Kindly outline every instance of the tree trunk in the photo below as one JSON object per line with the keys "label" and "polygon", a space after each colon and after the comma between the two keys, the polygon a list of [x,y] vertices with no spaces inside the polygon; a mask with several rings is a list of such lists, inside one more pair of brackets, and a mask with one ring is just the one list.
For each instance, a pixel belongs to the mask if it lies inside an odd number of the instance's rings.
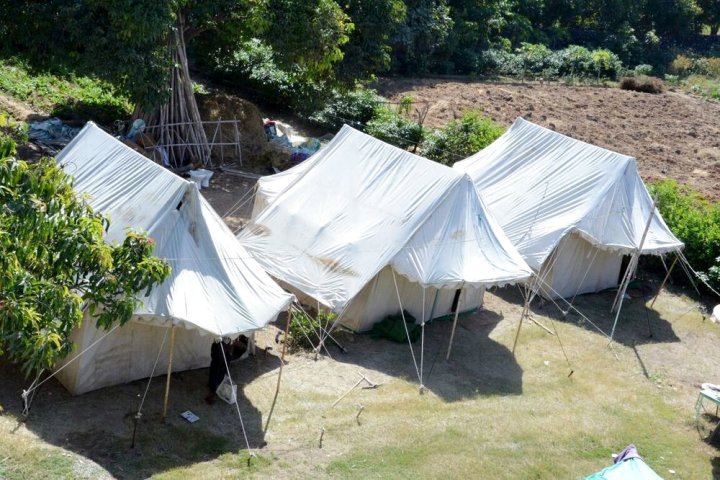
{"label": "tree trunk", "polygon": [[145,119],[146,130],[153,138],[156,143],[155,158],[173,168],[178,168],[190,164],[197,166],[211,166],[211,152],[196,102],[189,72],[184,36],[185,25],[182,14],[178,14],[177,26],[169,37],[169,52],[173,60],[169,75],[170,98],[168,102],[151,112],[145,112],[138,106],[133,117]]}

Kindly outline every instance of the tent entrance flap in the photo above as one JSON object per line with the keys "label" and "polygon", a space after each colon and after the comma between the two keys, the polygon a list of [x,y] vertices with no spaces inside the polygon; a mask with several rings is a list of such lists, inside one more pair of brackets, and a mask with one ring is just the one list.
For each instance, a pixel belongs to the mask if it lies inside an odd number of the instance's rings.
{"label": "tent entrance flap", "polygon": [[623,256],[622,252],[603,250],[595,246],[576,233],[570,233],[563,238],[556,248],[557,253],[550,256],[543,266],[538,276],[544,280],[545,286],[538,292],[544,296],[570,298],[578,294],[597,292],[608,288],[617,287]]}

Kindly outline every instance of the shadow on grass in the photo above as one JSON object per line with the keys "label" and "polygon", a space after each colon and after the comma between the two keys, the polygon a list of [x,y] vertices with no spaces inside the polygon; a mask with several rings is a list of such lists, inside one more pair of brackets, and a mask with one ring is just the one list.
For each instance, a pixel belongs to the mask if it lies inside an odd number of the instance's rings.
{"label": "shadow on grass", "polygon": [[[672,328],[672,324],[657,311],[646,306],[654,296],[654,291],[646,287],[627,290],[631,298],[624,300],[613,338],[615,342],[632,348],[636,345],[662,343],[673,343],[681,341]],[[561,299],[547,300],[537,295],[531,303],[530,312],[534,314],[548,317],[554,320],[578,325],[599,335],[608,336],[612,333],[615,314],[610,312],[616,294],[616,290],[607,290],[602,292],[580,295],[575,298],[573,306],[587,318],[569,308],[567,303]],[[517,289],[506,288],[496,290],[494,293],[509,302],[522,304],[522,299]]]}
{"label": "shadow on grass", "polygon": [[[134,419],[140,399],[147,385],[147,379],[102,389],[73,397],[54,379],[44,384],[37,394],[26,422],[12,431],[2,433],[7,439],[20,428],[26,428],[45,442],[74,452],[98,464],[116,478],[145,478],[172,469],[214,459],[224,454],[245,450],[246,446],[236,408],[219,400],[211,406],[203,401],[206,394],[207,368],[172,374],[167,418],[163,423],[161,415],[166,376],[155,377],[151,383],[143,409],[143,414],[137,425],[135,447],[131,448],[135,423]],[[238,403],[251,449],[261,448],[265,444],[261,412],[242,395],[243,386],[255,378],[279,367],[279,358],[259,350],[256,356],[231,365],[231,372],[238,387]],[[22,409],[21,392],[29,383],[15,367],[2,360],[0,366],[0,405],[6,414],[21,419]],[[201,418],[195,423],[189,423],[179,415],[189,409]]]}
{"label": "shadow on grass", "polygon": [[[451,402],[479,396],[506,395],[522,395],[522,379],[523,371],[508,348],[488,337],[502,317],[496,313],[486,310],[459,315],[450,358],[447,362],[446,358],[452,327],[452,319],[447,317],[426,324],[425,330],[424,353],[422,357],[424,387],[446,401]],[[353,343],[345,343],[348,353],[332,355],[336,361],[353,364],[412,382],[420,384],[408,343],[397,343],[386,340],[372,340],[369,335],[342,336]],[[412,345],[419,370],[421,360],[421,340]]]}
{"label": "shadow on grass", "polygon": [[713,480],[720,480],[720,456],[718,456],[713,458],[710,462],[712,467],[712,476]]}

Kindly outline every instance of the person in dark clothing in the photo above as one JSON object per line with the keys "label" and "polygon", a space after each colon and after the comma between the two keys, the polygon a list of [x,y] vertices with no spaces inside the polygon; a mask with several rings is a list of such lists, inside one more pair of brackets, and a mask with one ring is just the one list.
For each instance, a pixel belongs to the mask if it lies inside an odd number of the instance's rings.
{"label": "person in dark clothing", "polygon": [[240,335],[231,343],[232,349],[232,353],[231,357],[227,357],[232,361],[237,360],[241,360],[247,357],[246,353],[248,352],[249,344],[249,338],[244,335]]}
{"label": "person in dark clothing", "polygon": [[211,405],[216,399],[216,390],[222,382],[227,371],[226,363],[232,355],[233,347],[229,341],[224,340],[213,342],[211,346],[211,361],[209,369],[208,387],[211,392],[206,396],[205,401]]}

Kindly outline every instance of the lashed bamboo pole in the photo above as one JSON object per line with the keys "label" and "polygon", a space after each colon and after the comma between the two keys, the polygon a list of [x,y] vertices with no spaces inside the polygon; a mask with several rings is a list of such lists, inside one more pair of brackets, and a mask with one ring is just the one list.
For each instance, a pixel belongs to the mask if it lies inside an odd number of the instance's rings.
{"label": "lashed bamboo pole", "polygon": [[173,324],[171,328],[169,355],[168,368],[167,373],[165,393],[163,405],[162,418],[163,422],[165,420],[167,413],[167,409],[168,403],[172,369],[173,358],[175,338],[175,325]]}

